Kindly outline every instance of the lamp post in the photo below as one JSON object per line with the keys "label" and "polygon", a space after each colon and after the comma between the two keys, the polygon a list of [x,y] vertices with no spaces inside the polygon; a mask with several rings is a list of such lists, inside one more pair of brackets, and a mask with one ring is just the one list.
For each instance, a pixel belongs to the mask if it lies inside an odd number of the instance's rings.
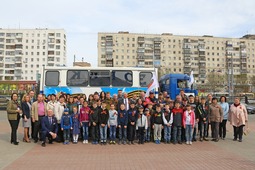
{"label": "lamp post", "polygon": [[42,91],[39,92],[43,94],[44,92],[44,84],[45,80],[44,82],[45,76],[45,64],[43,64],[42,67],[43,67],[42,70],[42,75],[41,84],[40,82],[42,89],[41,87]]}

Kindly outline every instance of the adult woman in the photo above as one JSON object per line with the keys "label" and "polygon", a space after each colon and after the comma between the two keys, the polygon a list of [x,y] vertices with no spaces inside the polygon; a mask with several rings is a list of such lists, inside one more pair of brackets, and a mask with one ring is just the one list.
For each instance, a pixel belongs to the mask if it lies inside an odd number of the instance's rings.
{"label": "adult woman", "polygon": [[226,136],[226,124],[228,117],[229,108],[229,104],[227,102],[226,96],[221,96],[220,99],[220,104],[222,108],[223,112],[223,119],[221,123],[220,122],[219,130],[219,134],[220,138],[222,138],[224,140]]}
{"label": "adult woman", "polygon": [[28,131],[31,126],[31,107],[32,107],[30,103],[30,96],[26,94],[25,94],[22,99],[21,107],[22,109],[22,114],[23,112],[22,116],[23,120],[24,133],[23,142],[31,143],[30,142],[30,141],[28,137],[29,131]]}
{"label": "adult woman", "polygon": [[234,104],[231,105],[229,112],[228,120],[229,120],[231,125],[233,126],[234,134],[234,141],[237,141],[237,138],[239,138],[239,142],[242,142],[243,131],[243,127],[244,127],[246,122],[248,122],[248,117],[246,107],[242,104],[240,102],[240,98],[235,97]]}
{"label": "adult woman", "polygon": [[76,106],[77,107],[78,106],[76,102],[75,104],[74,101],[73,96],[70,96],[69,99],[68,104],[67,102],[66,106],[69,110],[69,112],[70,116],[73,112],[73,107]]}
{"label": "adult woman", "polygon": [[212,98],[212,103],[209,107],[209,122],[211,123],[212,137],[213,138],[212,141],[218,142],[219,140],[219,123],[222,122],[223,116],[223,112],[221,106],[216,102],[218,102],[217,98]]}
{"label": "adult woman", "polygon": [[18,99],[18,95],[17,93],[13,93],[11,96],[11,100],[7,102],[7,114],[8,118],[11,128],[11,143],[18,146],[19,142],[17,142],[17,131],[19,123],[20,118],[20,114],[23,112],[20,110],[20,106],[17,100]]}
{"label": "adult woman", "polygon": [[197,106],[198,105],[202,102],[201,101],[199,96],[195,96],[194,102]]}
{"label": "adult woman", "polygon": [[103,101],[106,99],[106,94],[103,90],[100,94],[100,98],[102,102]]}

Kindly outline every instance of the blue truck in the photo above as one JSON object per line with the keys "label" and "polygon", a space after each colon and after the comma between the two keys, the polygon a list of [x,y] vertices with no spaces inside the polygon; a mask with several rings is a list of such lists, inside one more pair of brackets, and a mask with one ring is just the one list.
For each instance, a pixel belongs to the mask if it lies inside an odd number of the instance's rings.
{"label": "blue truck", "polygon": [[190,76],[189,76],[185,74],[167,74],[163,76],[159,79],[160,91],[167,91],[171,98],[171,99],[175,99],[178,94],[179,96],[180,90],[184,90],[184,91],[187,96],[192,95],[196,96],[197,94],[198,96],[198,91],[192,87],[195,85],[189,85]]}

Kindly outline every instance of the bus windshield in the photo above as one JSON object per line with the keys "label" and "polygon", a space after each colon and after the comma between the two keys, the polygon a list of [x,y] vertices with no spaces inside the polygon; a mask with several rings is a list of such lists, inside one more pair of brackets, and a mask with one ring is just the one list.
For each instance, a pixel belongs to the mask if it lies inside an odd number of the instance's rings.
{"label": "bus windshield", "polygon": [[186,80],[179,80],[178,78],[177,83],[177,88],[184,89],[184,88],[188,88],[188,81]]}

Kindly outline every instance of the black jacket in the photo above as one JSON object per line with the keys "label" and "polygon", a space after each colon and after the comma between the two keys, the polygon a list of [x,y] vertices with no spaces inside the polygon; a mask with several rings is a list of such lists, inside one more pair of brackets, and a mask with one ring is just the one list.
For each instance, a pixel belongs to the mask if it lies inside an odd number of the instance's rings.
{"label": "black jacket", "polygon": [[31,116],[31,111],[28,104],[26,103],[28,102],[22,102],[21,105],[22,112],[23,114],[22,115],[23,119],[25,115],[28,120]]}
{"label": "black jacket", "polygon": [[108,123],[109,115],[109,111],[106,109],[102,110],[104,109],[101,108],[98,113],[99,113],[99,124],[107,124]]}

